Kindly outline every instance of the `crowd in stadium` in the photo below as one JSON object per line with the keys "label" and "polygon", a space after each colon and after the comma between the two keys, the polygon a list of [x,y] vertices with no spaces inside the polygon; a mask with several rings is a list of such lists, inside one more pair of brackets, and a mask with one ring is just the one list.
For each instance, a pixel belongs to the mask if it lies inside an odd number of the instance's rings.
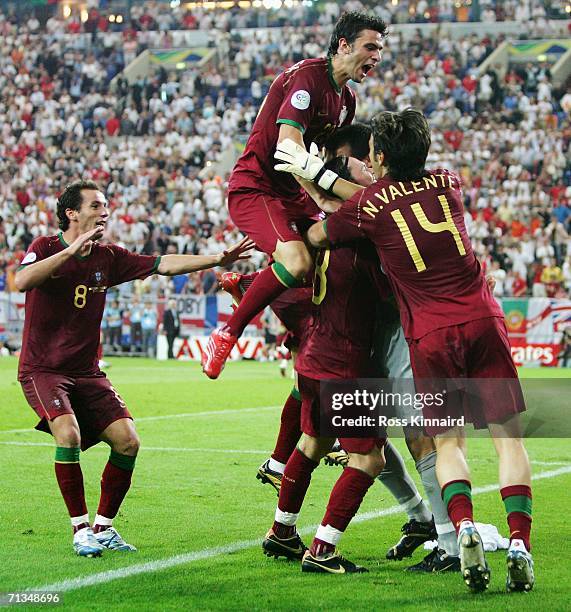
{"label": "crowd in stadium", "polygon": [[[100,35],[91,38],[87,51],[61,35],[71,23],[52,16],[43,27],[34,16],[19,24],[17,18],[0,18],[0,83],[3,93],[0,109],[0,288],[13,289],[11,278],[17,263],[34,237],[54,231],[56,195],[65,183],[80,176],[97,180],[107,192],[113,214],[109,227],[110,240],[140,253],[215,253],[220,242],[232,243],[238,236],[229,219],[225,204],[226,176],[217,176],[214,168],[222,153],[245,141],[262,100],[274,76],[303,57],[324,55],[329,32],[296,27],[241,37],[238,30],[219,38],[218,60],[203,67],[169,73],[160,68],[151,79],[130,84],[121,79],[110,85],[125,65],[130,32],[152,28],[202,28],[216,13],[166,11],[164,3],[150,3],[143,9],[136,6],[121,40]],[[553,88],[548,64],[532,64],[510,70],[502,80],[493,67],[480,77],[475,69],[504,38],[477,34],[456,39],[419,30],[411,41],[397,34],[388,38],[380,70],[358,89],[357,119],[365,121],[377,110],[399,110],[412,105],[425,111],[434,130],[430,164],[454,168],[463,178],[467,224],[479,258],[496,279],[496,295],[566,296],[571,294],[571,169],[567,152],[570,133],[571,91]],[[176,292],[203,293],[214,290],[211,273],[182,284],[164,278],[144,285],[142,290],[160,295]],[[521,18],[521,10],[542,19],[543,2],[479,3],[496,19]],[[338,3],[328,3],[319,17],[321,23],[337,18]],[[535,20],[522,25],[522,33],[537,34]],[[104,32],[109,22],[101,17],[94,30]],[[404,3],[400,3],[391,19],[398,22]],[[450,2],[437,3],[441,19]],[[94,31],[89,20],[81,25],[81,31]],[[346,8],[360,8],[361,2],[348,2]],[[243,12],[245,20],[252,19],[254,9]],[[262,256],[254,258],[250,266],[263,264]],[[146,45],[139,39],[135,53]]]}
{"label": "crowd in stadium", "polygon": [[[79,13],[73,15],[63,24],[53,16],[46,24],[46,30],[55,33],[64,26],[65,31],[73,33],[119,31],[124,32],[126,36],[133,36],[142,31],[209,30],[214,27],[218,29],[268,27],[328,25],[334,23],[343,11],[360,10],[371,10],[388,23],[432,23],[446,21],[481,21],[487,23],[499,21],[533,21],[537,27],[547,27],[547,19],[564,17],[564,8],[562,4],[543,0],[484,0],[477,3],[448,0],[405,0],[382,3],[365,0],[349,0],[345,2],[328,1],[319,3],[303,2],[267,2],[260,6],[224,8],[202,7],[186,10],[184,3],[152,0],[141,3],[132,3],[128,14],[122,15],[124,6],[108,2],[91,2],[91,6],[83,21]],[[8,15],[9,20],[20,25],[27,23],[35,32],[43,26],[30,11],[18,10]]]}

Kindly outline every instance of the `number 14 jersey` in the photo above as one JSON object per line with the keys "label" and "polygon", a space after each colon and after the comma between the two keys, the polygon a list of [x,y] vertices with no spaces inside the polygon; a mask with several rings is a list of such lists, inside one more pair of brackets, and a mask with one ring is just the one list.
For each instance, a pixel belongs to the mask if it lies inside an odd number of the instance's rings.
{"label": "number 14 jersey", "polygon": [[438,169],[426,172],[420,180],[405,182],[384,177],[349,200],[326,221],[326,233],[333,244],[364,237],[374,242],[383,268],[389,279],[398,302],[406,339],[417,339],[436,329],[459,324],[486,317],[503,317],[503,312],[489,290],[480,266],[472,249],[465,225],[459,177],[444,169]]}

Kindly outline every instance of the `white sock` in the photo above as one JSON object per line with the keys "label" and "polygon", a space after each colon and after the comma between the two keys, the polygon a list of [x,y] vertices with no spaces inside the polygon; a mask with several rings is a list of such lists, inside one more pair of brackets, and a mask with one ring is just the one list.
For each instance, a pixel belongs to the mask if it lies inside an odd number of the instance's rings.
{"label": "white sock", "polygon": [[269,469],[275,472],[280,472],[278,473],[283,474],[286,466],[286,464],[279,462],[270,457],[269,461],[268,466]]}
{"label": "white sock", "polygon": [[463,530],[465,528],[470,527],[474,527],[474,523],[472,521],[468,520],[464,520],[460,523],[459,527],[459,531]]}
{"label": "white sock", "polygon": [[316,538],[333,545],[337,545],[343,533],[343,532],[335,528],[330,525],[322,526],[324,525],[319,525],[315,536]]}
{"label": "white sock", "polygon": [[291,526],[295,526],[300,513],[291,513],[282,511],[278,508],[276,508],[275,521],[283,525]]}
{"label": "white sock", "polygon": [[112,526],[113,520],[113,519],[108,518],[98,514],[96,514],[94,520],[94,525],[97,525],[109,527]]}
{"label": "white sock", "polygon": [[86,514],[84,515],[70,518],[72,526],[76,527],[82,524],[87,523],[89,526],[89,516],[90,515]]}
{"label": "white sock", "polygon": [[522,550],[528,552],[525,545],[524,541],[521,539],[513,539],[510,543],[509,549],[512,550]]}

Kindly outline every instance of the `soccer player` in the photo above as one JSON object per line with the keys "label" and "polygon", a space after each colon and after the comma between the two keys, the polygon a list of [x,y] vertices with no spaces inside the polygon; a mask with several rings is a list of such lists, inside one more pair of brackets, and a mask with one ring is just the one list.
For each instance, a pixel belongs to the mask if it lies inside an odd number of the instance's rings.
{"label": "soccer player", "polygon": [[[355,95],[348,85],[349,80],[360,84],[379,62],[387,27],[383,20],[363,13],[351,12],[342,15],[334,28],[326,58],[302,60],[276,77],[260,109],[244,152],[236,164],[229,181],[228,204],[231,217],[236,226],[256,243],[256,247],[272,257],[274,262],[258,275],[226,325],[212,333],[203,356],[203,371],[212,379],[218,378],[233,347],[249,321],[266,306],[275,301],[286,289],[301,287],[313,264],[300,232],[305,221],[320,212],[314,202],[303,194],[300,185],[294,178],[274,171],[272,159],[277,143],[289,138],[305,148],[306,143],[316,142],[320,147],[335,129],[352,122],[355,112]],[[287,310],[295,310],[295,305],[284,304],[284,309],[277,313],[290,331],[303,330],[295,313],[287,320]],[[317,180],[322,188],[330,187],[330,173],[324,172]]]}
{"label": "soccer player", "polygon": [[[374,244],[398,302],[404,332],[410,348],[411,363],[418,390],[433,389],[433,379],[503,379],[503,385],[480,385],[478,402],[465,397],[462,409],[466,421],[489,430],[499,458],[500,492],[505,505],[510,533],[510,545],[507,556],[507,587],[509,591],[530,590],[534,583],[533,561],[530,551],[531,509],[531,477],[529,460],[520,433],[519,414],[525,407],[511,353],[502,311],[492,296],[469,241],[464,222],[459,178],[445,169],[426,170],[425,165],[431,139],[429,126],[423,114],[413,108],[397,113],[381,112],[372,119],[371,160],[377,181],[365,190],[340,179],[332,183],[334,192],[341,197],[353,191],[353,196],[325,221],[312,225],[307,238],[314,247],[325,247],[352,239],[369,238]],[[446,421],[450,415],[434,406],[423,407],[427,434],[435,436],[437,455],[437,474],[450,518],[457,531],[463,578],[472,591],[482,591],[488,587],[490,574],[480,537],[474,525],[469,467],[466,460],[464,428],[459,425],[430,425],[430,419]],[[294,143],[282,143],[278,168],[311,180],[318,174],[322,161],[299,150]]]}
{"label": "soccer player", "polygon": [[370,356],[376,304],[379,293],[388,291],[386,280],[381,274],[377,257],[371,245],[365,240],[348,247],[321,251],[317,257],[314,287],[314,303],[319,306],[313,315],[309,332],[301,347],[296,364],[302,401],[302,437],[287,463],[281,485],[275,519],[262,544],[265,554],[302,560],[302,571],[337,574],[363,572],[367,570],[344,558],[337,550],[336,546],[351,520],[356,513],[367,491],[383,468],[385,463],[383,452],[385,438],[341,438],[340,443],[349,455],[348,463],[333,488],[326,511],[309,550],[304,545],[296,531],[296,522],[314,470],[323,456],[331,449],[335,439],[320,436],[320,380],[365,377],[372,373]]}
{"label": "soccer player", "polygon": [[[220,265],[225,266],[246,257],[245,251],[253,246],[247,239],[218,255],[167,255],[162,257],[140,256],[112,244],[100,244],[109,215],[107,200],[95,182],[77,181],[67,186],[58,199],[57,214],[61,231],[57,235],[37,238],[30,245],[15,278],[17,289],[26,292],[24,332],[18,375],[26,399],[41,420],[36,429],[52,433],[56,445],[55,458],[56,478],[70,516],[73,529],[73,546],[78,556],[99,557],[104,549],[135,551],[135,547],[125,542],[111,524],[129,488],[139,446],[139,439],[127,407],[98,366],[98,350],[101,324],[107,289],[118,284],[153,274],[172,275],[192,272]],[[102,476],[100,501],[92,529],[86,505],[82,473],[79,462],[80,448],[84,450],[102,440],[112,448]]]}

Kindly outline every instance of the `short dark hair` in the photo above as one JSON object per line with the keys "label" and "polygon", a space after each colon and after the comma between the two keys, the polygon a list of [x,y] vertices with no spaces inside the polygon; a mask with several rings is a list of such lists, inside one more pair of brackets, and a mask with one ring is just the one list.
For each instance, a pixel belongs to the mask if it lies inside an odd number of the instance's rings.
{"label": "short dark hair", "polygon": [[387,167],[389,175],[396,180],[414,180],[423,176],[425,172],[425,164],[431,142],[430,130],[427,120],[421,111],[413,108],[409,108],[399,112],[381,111],[371,119],[375,153],[383,152],[384,156],[384,163]]}
{"label": "short dark hair", "polygon": [[324,169],[330,170],[334,172],[341,178],[351,182],[355,182],[348,167],[349,158],[346,156],[339,156],[331,159],[324,164]]}
{"label": "short dark hair", "polygon": [[69,219],[66,214],[66,210],[69,209],[78,211],[82,203],[82,197],[81,192],[84,190],[95,190],[100,191],[99,187],[93,180],[78,180],[66,185],[64,190],[60,195],[57,202],[57,215],[59,222],[59,228],[65,232],[69,226]]}
{"label": "short dark hair", "polygon": [[338,52],[339,42],[342,37],[351,45],[363,30],[373,30],[378,32],[385,38],[388,33],[388,27],[384,20],[372,15],[362,12],[344,12],[335,25],[334,29],[331,36],[327,56],[333,56]]}
{"label": "short dark hair", "polygon": [[351,156],[361,160],[366,159],[369,154],[369,142],[372,131],[369,125],[360,122],[356,122],[340,128],[334,132],[326,141],[324,146],[329,153],[335,155],[338,148],[348,144],[351,149]]}

